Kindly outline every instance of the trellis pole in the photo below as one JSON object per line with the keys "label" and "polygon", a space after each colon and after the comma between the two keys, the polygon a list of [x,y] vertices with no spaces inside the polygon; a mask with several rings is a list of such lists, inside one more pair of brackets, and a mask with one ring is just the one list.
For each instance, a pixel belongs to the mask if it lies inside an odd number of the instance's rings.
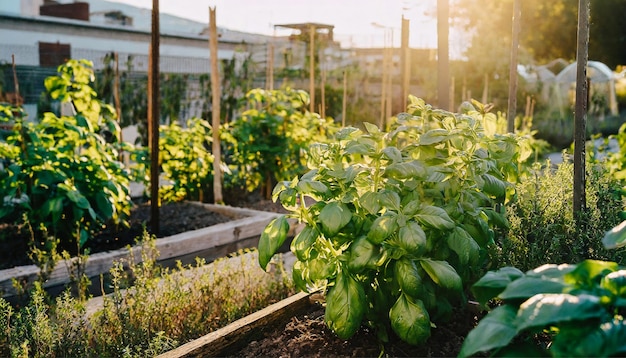
{"label": "trellis pole", "polygon": [[214,178],[213,183],[214,203],[223,203],[222,184],[221,159],[220,136],[220,104],[221,90],[219,78],[218,48],[216,18],[216,9],[209,7],[209,41],[211,65],[212,113],[212,152],[214,157],[213,166]]}
{"label": "trellis pole", "polygon": [[583,210],[586,204],[585,189],[585,150],[588,95],[587,72],[589,33],[589,16],[590,0],[579,0],[578,13],[577,54],[576,60],[577,64],[576,87],[575,118],[574,125],[574,171],[573,206],[574,218],[578,217],[578,213]]}
{"label": "trellis pole", "polygon": [[159,0],[153,0],[152,15],[151,41],[149,58],[148,87],[148,126],[151,167],[150,165],[151,207],[151,234],[158,235],[160,226],[159,219],[159,209],[160,205],[159,190],[159,108],[159,46],[160,38],[159,15]]}
{"label": "trellis pole", "polygon": [[512,134],[515,130],[515,121],[517,102],[517,93],[518,79],[517,72],[518,58],[519,38],[521,27],[521,0],[515,0],[514,5],[512,23],[513,21],[512,30],[511,59],[509,71],[509,89],[508,100],[507,123],[507,131]]}
{"label": "trellis pole", "polygon": [[449,0],[437,0],[437,21],[438,53],[438,105],[441,109],[448,110],[449,100],[449,46],[448,42],[449,38]]}

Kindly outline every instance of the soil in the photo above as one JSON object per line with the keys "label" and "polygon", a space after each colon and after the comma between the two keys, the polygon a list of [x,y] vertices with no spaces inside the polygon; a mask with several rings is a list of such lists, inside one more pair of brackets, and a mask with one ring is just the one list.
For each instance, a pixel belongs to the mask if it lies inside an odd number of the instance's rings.
{"label": "soil", "polygon": [[[160,207],[159,218],[160,229],[157,237],[169,236],[191,230],[198,229],[237,219],[207,210],[188,202],[178,202],[174,203],[165,203]],[[151,207],[149,202],[133,205],[129,219],[130,227],[126,228],[108,227],[87,241],[85,248],[89,250],[90,254],[118,249],[135,244],[136,239],[142,236],[144,228],[150,233],[150,217]],[[30,235],[26,229],[7,224],[0,224],[0,270],[25,265],[34,264],[28,255]],[[227,205],[264,211],[279,212],[285,211],[281,205],[265,199],[257,193],[247,193],[243,190],[223,193]],[[73,247],[67,248],[61,247],[73,254]]]}
{"label": "soil", "polygon": [[431,336],[425,344],[420,346],[412,346],[395,337],[391,337],[389,342],[383,345],[378,342],[375,332],[366,328],[361,328],[350,340],[343,340],[337,337],[324,323],[324,309],[319,305],[315,305],[307,312],[293,317],[285,326],[277,327],[273,330],[267,330],[263,338],[250,342],[247,346],[236,352],[232,352],[229,356],[250,358],[255,357],[377,357],[381,356],[390,357],[457,357],[464,339],[472,328],[476,325],[483,313],[466,309],[458,309],[453,315],[454,319],[448,322],[439,323],[431,331]]}

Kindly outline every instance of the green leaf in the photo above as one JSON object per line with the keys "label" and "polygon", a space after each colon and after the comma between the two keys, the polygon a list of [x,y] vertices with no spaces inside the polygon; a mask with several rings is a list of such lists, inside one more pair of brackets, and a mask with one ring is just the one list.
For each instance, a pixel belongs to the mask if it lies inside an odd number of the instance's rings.
{"label": "green leaf", "polygon": [[368,240],[366,236],[359,236],[350,246],[350,257],[348,263],[348,268],[352,271],[350,272],[358,273],[362,271],[369,266],[373,266],[374,262],[377,257],[378,247]]}
{"label": "green leaf", "polygon": [[489,222],[494,224],[496,226],[505,229],[509,228],[509,223],[507,219],[506,220],[506,216],[490,208],[484,208],[483,211],[487,216],[489,218]]}
{"label": "green leaf", "polygon": [[462,345],[459,357],[469,357],[481,352],[486,352],[498,348],[507,346],[518,333],[515,321],[517,313],[517,309],[513,306],[505,304],[497,307],[481,320],[476,327],[469,332]]}
{"label": "green leaf", "polygon": [[567,286],[563,282],[559,281],[527,276],[519,278],[509,284],[504,291],[502,291],[498,297],[504,300],[520,299],[525,300],[537,294],[544,293],[562,293]]}
{"label": "green leaf", "polygon": [[361,325],[362,320],[365,313],[366,304],[365,301],[365,293],[363,287],[357,282],[348,273],[340,273],[338,276],[334,286],[330,288],[326,297],[325,321],[328,327],[342,339],[348,339],[354,335]]}
{"label": "green leaf", "polygon": [[519,269],[512,267],[504,267],[494,271],[489,271],[474,284],[471,289],[478,302],[482,305],[485,306],[488,301],[498,296],[510,283],[524,275]]}
{"label": "green leaf", "polygon": [[397,162],[389,165],[385,168],[384,175],[385,177],[399,179],[418,178],[424,178],[426,175],[426,170],[424,166],[421,162],[414,160],[415,161],[403,162]]}
{"label": "green leaf", "polygon": [[324,184],[322,182],[309,180],[303,180],[298,182],[297,186],[301,194],[323,194],[328,192],[328,187]]}
{"label": "green leaf", "polygon": [[626,343],[623,338],[626,337],[626,323],[621,319],[616,318],[611,321],[602,323],[598,326],[588,325],[583,325],[561,330],[554,340],[549,350],[555,353],[555,356],[566,357],[608,357],[623,356],[626,351]]}
{"label": "green leaf", "polygon": [[412,345],[419,345],[425,343],[430,336],[430,332],[431,324],[429,315],[421,300],[414,300],[402,293],[390,310],[389,315],[391,322],[391,326],[395,333],[404,341]]}
{"label": "green leaf", "polygon": [[565,275],[565,282],[576,285],[579,287],[584,286],[595,286],[596,278],[598,275],[605,274],[609,272],[617,271],[619,268],[618,264],[614,262],[597,260],[588,260],[583,261],[577,265],[575,269]]}
{"label": "green leaf", "polygon": [[401,152],[396,147],[390,146],[389,147],[385,147],[382,151],[383,154],[393,162],[400,162],[403,160]]}
{"label": "green leaf", "polygon": [[389,212],[377,218],[372,224],[370,230],[367,235],[368,239],[374,243],[378,244],[384,241],[388,237],[395,231],[397,230],[397,219],[395,214]]}
{"label": "green leaf", "polygon": [[454,228],[455,224],[444,209],[434,206],[424,205],[420,210],[416,216],[416,217],[422,224],[441,230],[446,230]]}
{"label": "green leaf", "polygon": [[286,239],[289,228],[289,224],[285,214],[279,217],[274,219],[266,226],[261,235],[259,240],[258,249],[259,255],[258,259],[261,267],[266,270],[267,265],[271,259],[282,245]]}
{"label": "green leaf", "polygon": [[420,263],[422,267],[436,284],[447,289],[458,291],[462,290],[462,280],[454,268],[446,261],[439,261],[428,259],[420,259]]}
{"label": "green leaf", "polygon": [[352,214],[348,207],[344,203],[336,202],[331,202],[323,207],[319,215],[319,217],[322,226],[326,234],[333,236],[339,232],[339,230],[349,223],[351,219]]}
{"label": "green leaf", "polygon": [[458,256],[461,264],[464,265],[470,263],[474,265],[478,262],[480,248],[474,239],[461,227],[457,226],[453,230],[447,237],[447,244]]}
{"label": "green leaf", "polygon": [[602,243],[606,249],[613,249],[622,247],[626,245],[626,219],[618,225],[612,229],[606,232],[604,237],[602,239]]}
{"label": "green leaf", "polygon": [[359,201],[362,207],[366,209],[369,213],[373,215],[377,215],[380,210],[381,206],[379,201],[377,192],[367,192],[362,195]]}
{"label": "green leaf", "polygon": [[88,200],[77,190],[71,190],[66,193],[66,194],[69,199],[76,204],[79,208],[83,209],[87,209],[91,207]]}
{"label": "green leaf", "polygon": [[426,238],[426,234],[418,223],[413,221],[408,221],[405,226],[400,228],[398,236],[398,240],[399,246],[409,253],[417,256],[420,252],[424,251],[427,243]]}
{"label": "green leaf", "polygon": [[602,278],[600,286],[609,290],[615,295],[624,297],[626,293],[626,270],[620,270],[618,271],[612,272]]}
{"label": "green leaf", "polygon": [[592,318],[600,318],[607,315],[607,310],[601,305],[599,297],[585,294],[576,296],[569,294],[554,294],[549,293],[535,295],[522,304],[518,311],[517,319],[518,329],[522,330],[533,327],[545,327],[549,325],[556,325],[571,321],[581,321]]}
{"label": "green leaf", "polygon": [[311,247],[313,246],[319,236],[319,233],[316,228],[308,225],[306,225],[296,236],[291,243],[290,247],[291,251],[295,254],[298,260],[304,261],[309,259],[309,255]]}
{"label": "green leaf", "polygon": [[440,143],[448,139],[449,131],[444,129],[432,129],[420,136],[419,141],[419,145],[428,145]]}
{"label": "green leaf", "polygon": [[413,260],[405,259],[397,261],[394,269],[396,281],[397,280],[402,292],[414,298],[420,297],[423,291],[422,282],[422,278],[419,273],[417,266]]}
{"label": "green leaf", "polygon": [[378,193],[379,201],[382,207],[393,210],[398,211],[400,210],[400,203],[401,199],[397,192],[389,190],[384,190]]}
{"label": "green leaf", "polygon": [[505,197],[506,190],[507,184],[503,181],[490,174],[483,174],[481,178],[485,181],[482,189],[485,193],[493,196],[497,198]]}

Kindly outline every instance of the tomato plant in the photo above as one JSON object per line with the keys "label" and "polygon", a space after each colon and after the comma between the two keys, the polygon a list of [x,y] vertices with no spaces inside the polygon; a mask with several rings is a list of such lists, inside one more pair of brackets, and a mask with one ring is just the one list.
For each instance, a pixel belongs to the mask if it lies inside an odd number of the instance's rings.
{"label": "tomato plant", "polygon": [[304,224],[304,229],[292,240],[291,249],[298,259],[293,268],[293,280],[301,290],[323,289],[326,293],[325,322],[340,338],[348,339],[364,323],[375,328],[381,339],[386,340],[390,330],[407,342],[420,345],[430,336],[431,322],[447,318],[453,304],[462,302],[464,284],[479,273],[494,239],[493,228],[508,226],[501,207],[513,193],[512,181],[517,179],[519,163],[531,154],[520,149],[519,137],[495,134],[495,116],[470,107],[461,115],[432,108],[419,98],[411,97],[407,113],[399,114],[387,133],[372,124],[365,123],[366,132],[349,127],[338,132],[334,142],[313,144],[309,150],[309,171],[303,175],[277,184],[272,196],[291,212],[270,222],[259,239],[259,263],[264,269],[287,237],[290,217]]}
{"label": "tomato plant", "polygon": [[90,235],[107,223],[116,224],[124,223],[130,211],[130,198],[128,192],[128,173],[117,159],[119,155],[111,142],[115,142],[119,132],[113,109],[96,98],[96,94],[89,85],[93,78],[92,64],[84,60],[71,60],[58,68],[59,75],[47,78],[45,82],[46,88],[53,99],[72,103],[77,114],[71,116],[58,116],[50,112],[45,113],[41,121],[34,123],[19,117],[10,118],[4,109],[0,109],[5,114],[0,120],[14,120],[13,128],[4,140],[0,140],[0,154],[4,159],[4,167],[0,173],[0,192],[3,202],[0,212],[0,221],[19,223],[23,215],[35,231],[52,240],[60,240],[62,246],[68,249],[83,247]]}
{"label": "tomato plant", "polygon": [[285,180],[306,171],[307,149],[310,143],[324,140],[337,129],[331,120],[322,118],[317,114],[306,110],[309,100],[308,94],[302,90],[285,89],[269,91],[261,89],[255,89],[248,92],[244,100],[247,109],[227,125],[223,132],[230,133],[225,142],[231,144],[224,153],[230,153],[234,185],[240,183],[250,192],[264,186],[266,193],[271,194],[271,188],[275,182]]}

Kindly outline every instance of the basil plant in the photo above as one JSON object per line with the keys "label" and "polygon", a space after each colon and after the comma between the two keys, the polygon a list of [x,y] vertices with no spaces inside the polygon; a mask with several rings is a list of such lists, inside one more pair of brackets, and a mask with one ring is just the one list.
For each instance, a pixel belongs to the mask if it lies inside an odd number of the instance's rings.
{"label": "basil plant", "polygon": [[522,152],[519,138],[513,135],[500,135],[495,132],[497,117],[468,104],[464,113],[458,114],[432,108],[420,99],[411,96],[408,110],[395,118],[388,132],[381,131],[376,125],[364,123],[365,131],[350,127],[340,130],[333,143],[315,144],[309,148],[308,172],[300,177],[278,183],[273,192],[273,200],[279,200],[289,212],[268,224],[259,240],[259,264],[265,269],[288,235],[291,220],[302,224],[302,229],[290,244],[297,259],[293,271],[293,278],[298,288],[307,291],[322,290],[326,295],[325,322],[340,338],[349,339],[363,324],[374,328],[382,341],[387,341],[391,332],[410,344],[417,345],[427,341],[434,322],[449,317],[453,306],[463,301],[466,282],[479,274],[487,256],[489,246],[494,243],[494,228],[508,225],[501,207],[513,192],[512,181],[517,180],[519,164],[531,154]]}

